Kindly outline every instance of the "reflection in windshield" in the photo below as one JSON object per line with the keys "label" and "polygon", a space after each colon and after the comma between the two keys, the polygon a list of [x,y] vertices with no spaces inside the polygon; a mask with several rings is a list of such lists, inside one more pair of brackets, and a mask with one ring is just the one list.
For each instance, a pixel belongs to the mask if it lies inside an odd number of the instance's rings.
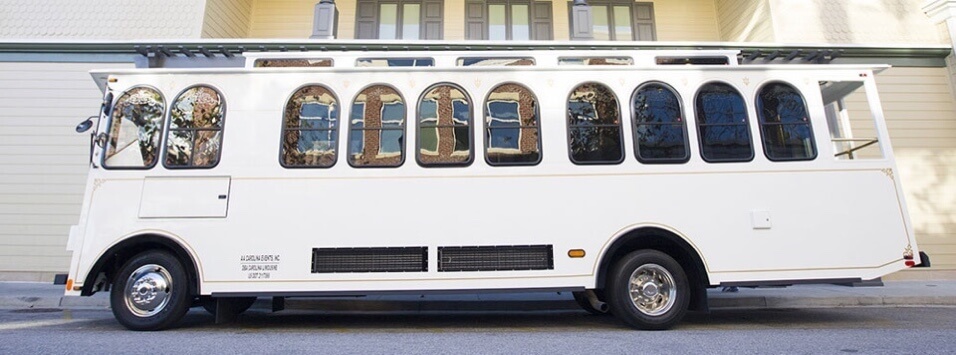
{"label": "reflection in windshield", "polygon": [[182,93],[174,102],[171,108],[170,124],[165,161],[165,165],[171,167],[210,167],[218,163],[222,133],[222,124],[224,113],[221,95],[213,88],[206,86],[195,86]]}
{"label": "reflection in windshield", "polygon": [[283,165],[290,166],[330,167],[335,163],[336,155],[338,120],[338,109],[336,99],[328,89],[320,86],[307,86],[297,91],[290,99],[285,109],[284,122],[284,136],[282,150]]}
{"label": "reflection in windshield", "polygon": [[516,84],[504,84],[497,87],[489,94],[485,108],[486,139],[487,143],[486,158],[491,165],[519,165],[536,164],[540,159],[540,145],[538,129],[538,113],[536,100],[529,89]]}
{"label": "reflection in windshield", "polygon": [[439,85],[427,91],[419,105],[419,161],[424,165],[457,164],[465,163],[471,160],[470,124],[471,120],[471,107],[467,97],[463,91],[456,87],[449,85]]}
{"label": "reflection in windshield", "polygon": [[604,85],[593,83],[588,83],[578,86],[569,96],[567,117],[569,126],[569,140],[572,160],[577,163],[621,162],[623,155],[622,136],[620,113],[616,96]]}
{"label": "reflection in windshield", "polygon": [[383,85],[376,85],[363,90],[356,98],[353,103],[350,118],[349,159],[351,164],[357,166],[398,166],[403,162],[404,131],[406,110],[404,102],[398,92],[391,88]]}
{"label": "reflection in windshield", "polygon": [[664,86],[659,84],[649,84],[642,87],[635,95],[633,105],[635,116],[635,129],[637,141],[637,153],[640,159],[651,161],[684,161],[688,156],[687,143],[680,101],[675,94]]}
{"label": "reflection in windshield", "polygon": [[165,103],[160,93],[154,89],[143,87],[137,87],[125,92],[117,101],[112,111],[107,151],[104,165],[108,167],[150,167],[155,164],[159,147],[161,127],[165,110]]}

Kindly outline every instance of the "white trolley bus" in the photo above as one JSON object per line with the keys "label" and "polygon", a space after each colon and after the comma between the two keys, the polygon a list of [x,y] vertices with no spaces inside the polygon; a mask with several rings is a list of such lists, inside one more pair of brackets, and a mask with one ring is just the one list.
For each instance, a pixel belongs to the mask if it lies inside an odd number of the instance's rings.
{"label": "white trolley bus", "polygon": [[248,308],[256,297],[355,295],[383,293],[571,291],[582,308],[595,313],[609,312],[638,329],[672,328],[688,310],[706,310],[706,288],[865,280],[929,262],[917,249],[873,78],[884,67],[839,65],[738,65],[736,51],[573,50],[424,52],[315,52],[250,54],[245,68],[104,70],[91,73],[105,91],[102,112],[76,128],[93,131],[91,166],[79,223],[71,229],[68,247],[73,253],[66,294],[85,296],[109,290],[112,309],[120,324],[139,331],[172,327],[191,306],[202,305],[224,320]]}

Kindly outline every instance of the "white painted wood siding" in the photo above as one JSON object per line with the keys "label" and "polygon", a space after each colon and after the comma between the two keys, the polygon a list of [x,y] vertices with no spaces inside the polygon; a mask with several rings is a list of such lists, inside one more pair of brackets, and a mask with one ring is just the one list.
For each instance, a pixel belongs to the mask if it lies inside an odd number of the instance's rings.
{"label": "white painted wood siding", "polygon": [[203,23],[202,34],[202,38],[247,38],[249,34],[252,20],[252,12],[254,0],[207,0]]}
{"label": "white painted wood siding", "polygon": [[51,274],[68,270],[70,254],[65,249],[70,225],[77,224],[88,168],[89,135],[75,133],[74,126],[85,118],[96,113],[102,96],[88,73],[90,69],[101,68],[132,67],[132,64],[108,63],[14,63],[0,63],[0,279],[48,279]]}

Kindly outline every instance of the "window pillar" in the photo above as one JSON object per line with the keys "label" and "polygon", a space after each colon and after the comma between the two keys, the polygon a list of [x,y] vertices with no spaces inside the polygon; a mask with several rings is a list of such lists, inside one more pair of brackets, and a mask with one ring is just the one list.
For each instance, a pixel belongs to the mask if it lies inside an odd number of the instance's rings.
{"label": "window pillar", "polygon": [[593,26],[591,9],[586,0],[574,0],[571,12],[571,40],[593,40]]}
{"label": "window pillar", "polygon": [[313,32],[310,38],[313,39],[335,39],[335,12],[336,12],[334,0],[322,0],[314,6]]}
{"label": "window pillar", "polygon": [[[921,9],[938,25],[945,26],[950,38],[950,45],[956,50],[956,0],[927,0]],[[946,62],[951,85],[954,89],[956,93],[956,58],[952,51],[946,60]]]}

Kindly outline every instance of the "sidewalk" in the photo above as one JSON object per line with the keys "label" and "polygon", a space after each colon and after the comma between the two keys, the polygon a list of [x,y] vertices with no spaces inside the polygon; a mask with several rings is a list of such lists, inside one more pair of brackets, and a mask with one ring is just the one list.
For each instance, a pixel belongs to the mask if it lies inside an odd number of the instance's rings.
{"label": "sidewalk", "polygon": [[[709,290],[710,308],[715,309],[754,308],[763,309],[874,306],[898,307],[915,306],[956,306],[956,281],[949,280],[927,281],[884,281],[884,286],[868,287],[852,287],[826,284],[822,285],[801,285],[777,288],[740,288],[738,292],[722,292],[718,289]],[[312,298],[289,298],[286,302],[286,309],[342,310],[357,311],[526,311],[578,309],[569,292],[556,293],[498,293],[476,294],[376,296],[362,297]],[[26,282],[0,282],[0,308],[14,309],[33,308],[109,308],[109,293],[98,293],[91,297],[63,297],[62,285]],[[271,303],[263,297],[255,307],[268,308]]]}

